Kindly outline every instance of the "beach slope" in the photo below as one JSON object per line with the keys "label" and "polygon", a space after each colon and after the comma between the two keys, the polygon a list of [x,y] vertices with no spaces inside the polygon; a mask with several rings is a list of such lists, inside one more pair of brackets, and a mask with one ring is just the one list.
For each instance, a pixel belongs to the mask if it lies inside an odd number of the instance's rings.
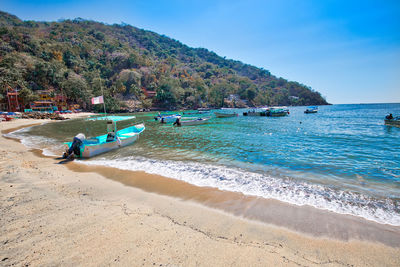
{"label": "beach slope", "polygon": [[[19,142],[6,138],[2,134],[0,142],[0,266],[84,265],[89,266],[101,265],[148,266],[304,266],[400,266],[400,249],[377,243],[356,240],[342,241],[325,238],[315,238],[281,228],[240,218],[187,201],[143,191],[106,178],[96,173],[74,172],[54,158],[42,157],[38,151],[30,151]],[[0,124],[0,129],[3,134],[11,130],[43,121],[27,120],[23,119]]]}

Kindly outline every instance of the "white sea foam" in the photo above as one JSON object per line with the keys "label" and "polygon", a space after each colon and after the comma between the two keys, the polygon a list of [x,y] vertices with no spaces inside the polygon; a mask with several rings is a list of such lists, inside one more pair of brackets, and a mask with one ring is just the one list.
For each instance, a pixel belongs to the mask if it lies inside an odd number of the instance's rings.
{"label": "white sea foam", "polygon": [[[248,195],[270,198],[297,205],[308,205],[338,213],[358,216],[379,223],[400,226],[400,203],[388,198],[384,199],[373,198],[369,196],[352,192],[336,190],[322,185],[308,183],[289,178],[278,178],[263,174],[246,171],[238,168],[232,168],[216,165],[166,160],[157,160],[140,157],[126,157],[128,158],[113,159],[99,158],[87,161],[79,161],[80,163],[90,165],[99,165],[117,168],[125,170],[140,171],[161,175],[190,183],[197,186],[208,186],[228,191],[239,192]],[[5,135],[8,137],[20,139],[25,146],[32,149],[41,149],[44,155],[57,156],[64,146],[54,139],[39,136],[35,136],[28,133],[31,127],[27,127]]]}
{"label": "white sea foam", "polygon": [[396,226],[400,226],[400,210],[399,203],[389,198],[383,199],[373,198],[362,194],[346,191],[335,190],[325,186],[308,183],[289,178],[278,178],[269,176],[265,174],[250,172],[236,168],[227,168],[223,166],[211,165],[199,163],[149,159],[141,157],[126,157],[128,158],[112,159],[100,158],[88,161],[80,161],[80,163],[90,165],[99,165],[134,171],[144,171],[148,173],[157,174],[187,182],[197,186],[204,186],[213,187],[223,190],[243,193],[243,194],[275,199],[292,204],[299,205],[309,205],[317,208],[331,211],[336,213],[354,215],[383,224],[388,224]]}
{"label": "white sea foam", "polygon": [[23,145],[30,149],[38,149],[42,150],[43,155],[48,156],[57,156],[57,151],[62,151],[63,145],[55,139],[39,136],[32,135],[28,133],[32,127],[23,128],[4,135],[11,138],[19,139]]}

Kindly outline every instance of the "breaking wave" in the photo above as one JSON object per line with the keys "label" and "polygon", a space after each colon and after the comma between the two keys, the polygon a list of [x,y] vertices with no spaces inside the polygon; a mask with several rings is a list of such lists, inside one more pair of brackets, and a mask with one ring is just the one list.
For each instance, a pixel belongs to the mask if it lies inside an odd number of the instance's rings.
{"label": "breaking wave", "polygon": [[139,171],[144,171],[148,173],[161,175],[190,183],[197,186],[206,187],[212,187],[227,191],[238,192],[248,195],[274,199],[296,205],[307,205],[337,213],[358,216],[379,223],[400,226],[400,206],[399,200],[387,198],[377,198],[354,192],[334,189],[326,186],[308,183],[288,177],[280,178],[274,177],[264,174],[251,172],[237,168],[229,168],[222,166],[201,163],[150,159],[142,157],[125,157],[127,158],[113,159],[100,158],[93,160],[79,162],[88,165],[99,165],[116,168],[124,170]]}
{"label": "breaking wave", "polygon": [[33,126],[32,127],[28,127],[17,130],[4,135],[10,138],[19,139],[21,143],[30,149],[38,149],[42,150],[43,155],[48,156],[57,156],[57,152],[62,151],[64,146],[58,141],[54,139],[41,136],[31,135],[29,132]]}

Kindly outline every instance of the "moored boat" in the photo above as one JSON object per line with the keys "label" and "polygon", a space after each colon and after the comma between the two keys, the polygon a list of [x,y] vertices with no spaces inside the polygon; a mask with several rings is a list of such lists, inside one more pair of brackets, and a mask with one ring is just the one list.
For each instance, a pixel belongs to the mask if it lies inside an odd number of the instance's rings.
{"label": "moored boat", "polygon": [[102,135],[86,139],[83,134],[79,134],[74,138],[73,142],[69,142],[65,143],[67,151],[63,157],[66,158],[70,158],[72,154],[75,157],[84,158],[88,158],[116,149],[133,144],[139,137],[140,133],[142,133],[145,129],[144,124],[139,124],[127,127],[121,130],[117,130],[116,121],[109,120],[107,123],[107,134]]}
{"label": "moored boat", "polygon": [[392,114],[388,114],[390,115],[386,116],[384,122],[385,120],[385,125],[395,126],[400,127],[400,116],[395,117],[394,118]]}
{"label": "moored boat", "polygon": [[225,118],[232,117],[236,117],[239,115],[236,113],[228,113],[214,112],[214,113],[217,118]]}
{"label": "moored boat", "polygon": [[199,118],[191,120],[177,120],[174,124],[174,126],[191,126],[205,124],[207,123],[209,119],[212,119],[209,117],[205,118]]}
{"label": "moored boat", "polygon": [[243,116],[265,116],[266,112],[266,109],[253,109],[246,112],[243,112]]}
{"label": "moored boat", "polygon": [[7,116],[9,115],[2,115],[4,116],[0,116],[0,121],[4,121],[2,120],[6,121],[10,121],[15,118],[11,117]]}
{"label": "moored boat", "polygon": [[104,112],[106,116],[89,118],[88,120],[107,120],[107,134],[94,137],[87,139],[83,133],[80,133],[75,136],[72,142],[65,143],[66,147],[66,151],[63,155],[63,158],[70,159],[75,157],[84,158],[88,158],[116,149],[132,144],[137,140],[139,136],[145,129],[144,123],[130,126],[120,130],[117,129],[117,121],[124,121],[134,119],[136,116],[107,116],[106,111],[106,107],[104,101],[104,95],[102,89],[102,95],[91,99],[92,104],[103,104]]}
{"label": "moored boat", "polygon": [[266,116],[271,117],[276,117],[287,116],[289,114],[289,110],[285,107],[272,107],[266,110]]}
{"label": "moored boat", "polygon": [[171,115],[159,115],[153,118],[155,119],[155,120],[160,122],[161,123],[169,123],[174,122],[179,118],[180,120],[181,116],[180,114],[173,114]]}
{"label": "moored boat", "polygon": [[306,114],[310,114],[319,112],[318,111],[318,107],[316,106],[309,106],[311,107],[307,107],[307,109],[303,112]]}

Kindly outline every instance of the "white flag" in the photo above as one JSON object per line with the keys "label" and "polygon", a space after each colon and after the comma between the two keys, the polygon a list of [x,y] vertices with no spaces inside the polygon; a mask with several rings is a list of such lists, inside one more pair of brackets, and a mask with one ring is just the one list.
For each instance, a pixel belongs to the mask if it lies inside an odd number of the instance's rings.
{"label": "white flag", "polygon": [[93,105],[98,104],[104,103],[103,96],[97,96],[99,97],[95,97],[91,99],[91,102]]}

